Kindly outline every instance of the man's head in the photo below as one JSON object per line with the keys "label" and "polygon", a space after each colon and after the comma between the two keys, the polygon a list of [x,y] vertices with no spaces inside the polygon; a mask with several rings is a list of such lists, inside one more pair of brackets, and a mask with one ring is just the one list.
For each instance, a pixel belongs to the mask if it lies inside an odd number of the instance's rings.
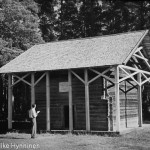
{"label": "man's head", "polygon": [[32,104],[32,108],[36,108],[36,104]]}

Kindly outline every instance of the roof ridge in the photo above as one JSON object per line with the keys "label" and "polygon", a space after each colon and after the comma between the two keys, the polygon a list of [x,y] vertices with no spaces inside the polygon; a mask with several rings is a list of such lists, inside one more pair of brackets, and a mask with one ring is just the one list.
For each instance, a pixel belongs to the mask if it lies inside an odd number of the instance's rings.
{"label": "roof ridge", "polygon": [[58,41],[60,40],[56,41],[53,41],[41,44],[37,44],[36,46],[44,45],[47,44],[45,45],[59,42],[65,42],[69,41],[67,42],[71,41],[84,40],[90,39],[101,38],[109,37],[114,36],[128,34],[139,32],[141,32],[145,31],[145,32],[149,29],[144,29],[146,30],[131,31],[120,33],[106,35],[96,36],[91,37],[79,38],[74,39],[62,40]]}

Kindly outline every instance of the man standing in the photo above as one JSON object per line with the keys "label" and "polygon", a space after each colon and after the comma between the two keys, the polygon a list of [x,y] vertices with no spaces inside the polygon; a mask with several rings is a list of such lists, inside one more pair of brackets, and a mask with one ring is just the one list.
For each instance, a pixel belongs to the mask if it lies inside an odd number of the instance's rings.
{"label": "man standing", "polygon": [[31,138],[35,138],[36,134],[37,126],[36,121],[36,117],[39,115],[37,114],[41,111],[37,111],[36,113],[35,107],[36,109],[36,104],[32,104],[32,107],[29,112],[29,117],[31,120],[32,127],[31,130],[32,130],[31,134]]}

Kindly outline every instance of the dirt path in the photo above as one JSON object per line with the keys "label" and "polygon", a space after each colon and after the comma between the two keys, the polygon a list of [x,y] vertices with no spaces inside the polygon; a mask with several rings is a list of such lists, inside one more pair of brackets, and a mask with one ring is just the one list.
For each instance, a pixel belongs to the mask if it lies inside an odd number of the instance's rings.
{"label": "dirt path", "polygon": [[25,150],[30,149],[39,150],[149,150],[150,148],[150,126],[149,126],[142,128],[137,130],[137,129],[127,134],[122,135],[117,137],[99,136],[95,135],[76,135],[68,134],[64,135],[58,134],[39,134],[37,138],[35,139],[30,139],[30,135],[29,134],[19,133],[14,133],[0,134],[0,149],[13,150],[17,149],[20,150]]}

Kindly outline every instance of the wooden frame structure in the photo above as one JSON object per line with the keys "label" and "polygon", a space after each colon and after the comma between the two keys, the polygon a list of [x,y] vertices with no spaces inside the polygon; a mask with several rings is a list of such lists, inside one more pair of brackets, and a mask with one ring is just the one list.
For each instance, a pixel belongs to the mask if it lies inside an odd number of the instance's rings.
{"label": "wooden frame structure", "polygon": [[[81,77],[76,71],[76,69],[69,68],[68,71],[68,93],[69,101],[68,99],[69,109],[69,131],[72,132],[73,130],[73,107],[72,102],[73,104],[72,85],[72,76],[74,76],[78,79],[84,84],[85,92],[85,109],[86,131],[89,132],[91,131],[90,122],[90,105],[89,100],[90,102],[89,93],[89,85],[96,80],[101,77],[104,79],[104,96],[106,99],[107,91],[109,88],[114,87],[115,91],[115,105],[116,111],[115,109],[116,125],[116,131],[120,133],[120,91],[124,92],[122,93],[127,93],[133,89],[137,89],[138,95],[137,93],[138,105],[138,123],[140,128],[142,125],[142,87],[146,82],[150,82],[150,65],[149,61],[144,54],[144,50],[145,51],[143,47],[138,45],[142,39],[141,39],[137,45],[132,51],[122,64],[111,65],[107,66],[95,67],[86,67],[81,69],[84,71],[84,77]],[[50,119],[51,114],[50,113],[50,100],[51,102],[50,95],[50,81],[51,71],[47,70],[36,80],[35,81],[35,76],[36,72],[28,72],[24,75],[20,77],[19,73],[8,74],[8,129],[12,129],[12,90],[15,85],[21,81],[25,83],[31,87],[31,104],[36,102],[35,101],[35,87],[45,76],[46,78],[46,86],[45,84],[46,90],[46,130],[49,131],[51,130]],[[127,90],[122,89],[120,85],[124,81],[128,83],[132,86],[131,88]],[[91,79],[89,79],[89,71],[95,73],[93,74],[97,74]],[[31,77],[31,81],[30,82],[25,79],[29,76]],[[103,68],[102,71],[99,71],[99,68]],[[13,78],[17,79],[14,82]],[[109,124],[111,123],[108,120]],[[109,85],[106,83],[110,83]],[[144,34],[143,37],[145,36]]]}
{"label": "wooden frame structure", "polygon": [[[139,121],[139,125],[141,128],[142,124],[142,104],[141,91],[142,93],[141,86],[146,82],[150,81],[150,72],[143,70],[139,69],[137,65],[133,63],[132,66],[128,66],[127,64],[133,56],[133,58],[141,59],[144,61],[148,68],[150,68],[150,65],[147,60],[142,53],[142,46],[135,51],[135,52],[129,60],[127,61],[126,65],[119,65],[107,67],[105,67],[106,69],[102,72],[100,72],[93,68],[85,68],[84,71],[84,79],[81,78],[75,71],[76,70],[69,69],[68,72],[69,93],[69,130],[73,132],[73,124],[72,103],[72,75],[73,75],[79,79],[85,86],[85,102],[86,122],[86,131],[89,132],[90,130],[90,120],[89,99],[89,84],[101,77],[105,78],[108,83],[109,81],[112,85],[110,87],[115,86],[116,117],[116,131],[120,132],[120,107],[119,94],[119,90],[123,91],[124,92],[119,86],[120,83],[126,80],[128,82],[133,85],[131,86],[133,87],[126,92],[128,92],[134,88],[137,88],[138,85],[138,96],[139,106],[138,110],[139,116],[138,114]],[[35,101],[35,87],[39,82],[40,80],[46,76],[46,130],[50,130],[50,76],[48,71],[47,71],[41,75],[37,81],[35,81],[35,74],[34,72],[28,73],[25,75],[21,77],[15,74],[9,74],[8,77],[8,84],[9,82],[8,89],[8,128],[11,129],[12,127],[12,90],[13,86],[22,81],[27,84],[31,87],[31,104],[36,102]],[[95,77],[90,80],[88,78],[88,70],[89,70],[97,74]],[[31,83],[30,83],[24,79],[31,74]],[[106,75],[113,71],[111,70],[114,70],[114,78],[112,78],[108,75]],[[12,76],[17,78],[18,80],[13,83],[12,82]],[[120,77],[120,71],[124,72],[124,77]],[[133,80],[136,85],[133,84],[127,79]],[[106,88],[110,88],[108,87],[106,86]]]}

